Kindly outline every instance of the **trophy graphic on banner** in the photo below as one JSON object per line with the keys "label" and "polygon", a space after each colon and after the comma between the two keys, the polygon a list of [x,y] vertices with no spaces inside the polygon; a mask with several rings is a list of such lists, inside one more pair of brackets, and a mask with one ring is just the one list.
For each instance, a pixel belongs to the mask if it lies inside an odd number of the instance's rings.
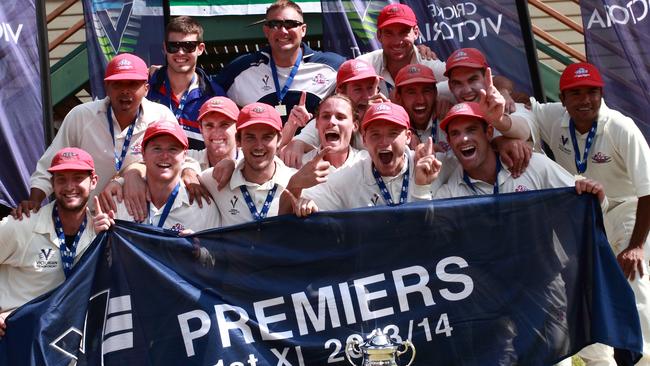
{"label": "trophy graphic on banner", "polygon": [[399,366],[396,362],[396,358],[408,352],[409,348],[412,350],[411,360],[405,366],[410,366],[414,362],[416,351],[414,345],[408,340],[402,343],[395,342],[390,337],[383,333],[381,329],[376,329],[368,336],[368,340],[362,344],[358,341],[352,338],[346,345],[345,352],[347,360],[354,366],[359,366],[352,361],[351,356],[351,352],[355,352],[363,356],[361,366]]}

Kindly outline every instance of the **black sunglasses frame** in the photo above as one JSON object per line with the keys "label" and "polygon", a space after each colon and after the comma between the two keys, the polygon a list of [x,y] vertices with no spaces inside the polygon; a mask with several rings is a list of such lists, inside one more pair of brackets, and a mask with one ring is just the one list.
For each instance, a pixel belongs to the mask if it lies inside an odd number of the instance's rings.
{"label": "black sunglasses frame", "polygon": [[270,28],[272,29],[279,30],[281,27],[287,29],[287,30],[295,28],[301,26],[306,23],[299,21],[290,19],[284,20],[276,19],[274,20],[269,20],[265,22],[264,23],[265,26]]}
{"label": "black sunglasses frame", "polygon": [[166,41],[165,46],[168,53],[174,54],[180,51],[181,47],[185,53],[191,53],[195,51],[198,47],[199,41],[184,41],[178,42]]}

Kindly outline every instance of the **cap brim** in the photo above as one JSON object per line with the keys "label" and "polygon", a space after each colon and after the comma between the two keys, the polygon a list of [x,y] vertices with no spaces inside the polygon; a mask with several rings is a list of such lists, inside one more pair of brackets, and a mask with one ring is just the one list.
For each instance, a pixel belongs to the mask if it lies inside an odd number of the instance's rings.
{"label": "cap brim", "polygon": [[460,62],[455,64],[454,63],[452,67],[447,69],[443,74],[444,76],[449,77],[449,73],[454,69],[458,67],[466,67],[478,69],[483,69],[489,67],[484,64],[475,62],[468,61],[466,62]]}
{"label": "cap brim", "polygon": [[337,82],[338,87],[339,86],[344,84],[348,82],[361,80],[375,78],[379,78],[379,80],[383,80],[383,77],[382,77],[378,75],[359,75],[352,77],[340,82]]}
{"label": "cap brim", "polygon": [[275,130],[279,132],[283,129],[282,128],[278,128],[275,123],[265,120],[250,120],[236,127],[237,131],[239,131],[245,128],[255,125],[266,125],[271,127]]}
{"label": "cap brim", "polygon": [[482,116],[477,114],[471,113],[466,113],[462,114],[458,114],[450,117],[449,119],[445,118],[440,124],[441,131],[442,130],[446,132],[448,125],[452,122],[461,117],[477,118],[483,121],[489,125],[490,123]]}
{"label": "cap brim", "polygon": [[604,87],[604,83],[592,80],[578,80],[580,81],[575,81],[572,83],[570,83],[561,87],[561,91],[577,87]]}
{"label": "cap brim", "polygon": [[238,117],[238,116],[224,110],[207,110],[199,115],[197,119],[199,121],[200,121],[207,115],[211,113],[215,113],[220,114],[234,121],[236,121]]}
{"label": "cap brim", "polygon": [[47,171],[51,173],[62,171],[84,171],[93,172],[94,168],[88,166],[83,164],[75,163],[63,163],[63,164],[56,165],[58,166],[48,168]]}
{"label": "cap brim", "polygon": [[382,115],[384,116],[379,116],[375,117],[363,122],[361,128],[362,129],[363,129],[367,128],[369,124],[375,123],[380,121],[384,121],[392,123],[404,128],[407,129],[409,128],[408,122],[406,125],[405,122],[393,117]]}
{"label": "cap brim", "polygon": [[148,136],[146,141],[143,141],[143,147],[153,139],[160,136],[167,135],[172,137],[178,142],[186,149],[188,148],[188,141],[180,138],[174,134],[169,132],[170,131],[164,130],[166,131],[159,131],[152,134]]}
{"label": "cap brim", "polygon": [[378,25],[378,29],[381,29],[389,25],[396,24],[401,24],[406,25],[412,27],[418,24],[416,23],[418,22],[414,22],[399,18],[393,18],[395,19],[391,19],[387,20],[379,26]]}
{"label": "cap brim", "polygon": [[125,80],[131,80],[146,81],[148,80],[148,76],[136,73],[118,73],[120,74],[115,74],[104,78],[104,81]]}
{"label": "cap brim", "polygon": [[396,84],[396,87],[399,87],[412,84],[419,83],[435,84],[438,82],[435,80],[433,80],[429,78],[421,77],[415,77],[404,81],[398,84]]}

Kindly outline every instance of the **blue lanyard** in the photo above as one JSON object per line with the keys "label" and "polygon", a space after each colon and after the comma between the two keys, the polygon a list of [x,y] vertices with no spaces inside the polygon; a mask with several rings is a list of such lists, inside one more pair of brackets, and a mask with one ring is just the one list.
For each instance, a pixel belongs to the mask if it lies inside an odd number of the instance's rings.
{"label": "blue lanyard", "polygon": [[257,221],[261,220],[267,217],[268,212],[272,201],[276,192],[278,186],[276,183],[268,193],[266,199],[262,208],[260,212],[258,212],[252,198],[245,185],[240,186],[240,189],[243,196],[252,215],[254,220]]}
{"label": "blue lanyard", "polygon": [[590,129],[586,140],[584,153],[582,159],[580,157],[580,153],[577,141],[575,129],[575,125],[573,119],[570,119],[569,128],[573,146],[575,157],[575,161],[577,172],[581,174],[586,171],[588,158],[590,149],[594,141],[597,128],[597,121],[594,121]]}
{"label": "blue lanyard", "polygon": [[59,246],[65,277],[67,278],[71,272],[76,254],[77,246],[86,227],[87,222],[87,218],[86,214],[75,236],[72,246],[70,249],[66,246],[65,237],[61,220],[58,214],[57,204],[54,204],[52,212],[52,216],[55,228],[55,231],[59,241]]}
{"label": "blue lanyard", "polygon": [[169,108],[173,111],[175,116],[177,120],[179,120],[185,107],[191,86],[195,83],[196,73],[192,78],[190,84],[183,94],[176,109],[173,105],[173,93],[168,76],[165,72],[165,87],[168,94],[169,100]]}
{"label": "blue lanyard", "polygon": [[[493,194],[499,194],[499,188],[498,175],[502,168],[502,166],[499,155],[497,153],[496,158],[496,172],[495,181],[493,189]],[[474,185],[471,181],[467,173],[464,170],[463,175],[463,179],[466,184],[471,188],[474,193],[478,194],[478,193]]]}
{"label": "blue lanyard", "polygon": [[405,172],[403,175],[402,187],[401,189],[399,203],[395,204],[380,174],[375,167],[372,163],[372,172],[378,186],[385,202],[389,206],[395,206],[403,204],[406,202],[408,196],[409,180],[409,161],[408,156],[406,161],[407,167]]}
{"label": "blue lanyard", "polygon": [[[123,164],[123,162],[130,144],[136,120],[140,117],[140,109],[135,118],[129,126],[122,149],[121,154],[119,158],[114,149],[114,160],[115,168],[116,172],[119,172]],[[112,117],[112,108],[110,104],[108,106],[107,115],[109,130],[112,140],[114,148],[115,146],[114,127]]]}
{"label": "blue lanyard", "polygon": [[[170,194],[164,207],[157,226],[158,227],[162,228],[170,212],[174,202],[178,194],[180,186],[180,182],[179,181]],[[150,202],[147,202],[147,206],[149,217],[149,224],[153,226],[153,220],[150,215]]]}
{"label": "blue lanyard", "polygon": [[432,127],[431,134],[433,144],[438,142],[438,136],[437,132],[438,120],[436,117],[432,122]]}
{"label": "blue lanyard", "polygon": [[278,100],[278,104],[282,104],[283,99],[286,95],[289,90],[294,78],[298,71],[299,66],[302,60],[302,50],[299,50],[299,53],[295,63],[289,75],[283,88],[280,90],[279,80],[277,70],[273,57],[271,57],[270,64],[271,68]]}

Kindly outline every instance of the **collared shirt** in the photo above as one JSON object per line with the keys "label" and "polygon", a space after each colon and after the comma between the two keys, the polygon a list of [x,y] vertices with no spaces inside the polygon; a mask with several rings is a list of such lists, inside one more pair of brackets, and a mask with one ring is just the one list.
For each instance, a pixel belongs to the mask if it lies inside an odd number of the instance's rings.
{"label": "collared shirt", "polygon": [[[302,197],[313,200],[320,211],[338,210],[374,206],[382,206],[386,204],[372,172],[372,160],[366,151],[362,151],[361,160],[346,169],[341,169],[329,176],[327,182],[302,191]],[[416,185],[414,179],[414,170],[413,156],[409,153],[409,189],[407,202],[430,200],[432,196],[430,185]],[[405,164],[399,174],[393,177],[382,177],[385,184],[393,199],[397,201],[400,196],[403,182],[403,177],[408,165]]]}
{"label": "collared shirt", "polygon": [[[262,102],[273,106],[278,105],[278,99],[270,65],[271,53],[268,47],[260,51],[240,56],[227,65],[220,73],[217,80],[225,89],[229,98],[241,107],[254,102]],[[345,59],[336,53],[313,51],[307,44],[302,43],[303,57],[289,90],[282,101],[288,115],[294,105],[298,104],[303,91],[307,92],[306,108],[310,113],[314,113],[315,109],[325,97],[333,93],[335,89],[337,69]],[[284,86],[291,71],[292,67],[277,67],[279,85]],[[289,115],[281,117],[284,122]]]}
{"label": "collared shirt", "polygon": [[[55,203],[52,202],[31,215],[20,220],[16,220],[9,216],[4,218],[0,223],[0,306],[3,312],[14,309],[55,288],[64,282],[65,278],[60,252],[59,241],[52,218],[52,210]],[[74,262],[78,261],[95,237],[94,231],[92,227],[92,217],[87,214],[87,226],[78,242]]]}
{"label": "collared shirt", "polygon": [[[499,193],[507,193],[575,186],[574,177],[564,169],[544,155],[535,152],[531,157],[528,167],[522,175],[515,179],[505,167],[498,172],[497,177]],[[435,193],[435,198],[447,198],[465,196],[493,194],[494,186],[493,184],[478,180],[468,177],[474,188],[474,189],[465,182],[463,178],[464,172],[462,166],[459,164],[446,183]]]}
{"label": "collared shirt", "polygon": [[[178,232],[189,229],[195,232],[220,227],[219,213],[217,207],[213,204],[208,204],[204,203],[202,208],[198,206],[197,202],[190,204],[187,190],[182,182],[181,182],[177,196],[173,203],[170,211],[164,223],[163,228]],[[157,226],[159,222],[164,209],[165,204],[159,208],[150,203],[148,217],[143,223]],[[134,221],[133,217],[129,215],[123,200],[121,203],[116,202],[117,206],[116,218],[127,221]]]}
{"label": "collared shirt", "polygon": [[217,188],[217,183],[212,177],[212,168],[204,171],[201,175],[201,181],[208,190],[214,199],[221,215],[221,221],[223,226],[235,225],[254,221],[253,217],[241,191],[240,186],[245,186],[250,194],[257,211],[260,212],[267,198],[268,193],[277,183],[278,187],[268,210],[267,217],[277,216],[279,208],[280,197],[287,185],[289,180],[296,170],[288,167],[277,157],[273,157],[276,168],[273,177],[268,181],[260,185],[255,183],[249,182],[243,176],[242,172],[245,162],[244,158],[238,162],[228,185],[220,191]]}
{"label": "collared shirt", "polygon": [[[332,173],[336,171],[353,165],[360,161],[364,155],[361,151],[354,148],[350,146],[348,150],[348,154],[347,158],[341,167],[337,168],[332,165],[331,164],[329,168],[329,172]],[[320,149],[314,149],[304,154],[302,161],[303,166],[310,161],[319,153]]]}
{"label": "collared shirt", "polygon": [[[65,147],[77,147],[83,149],[93,157],[96,173],[99,177],[97,188],[91,193],[90,202],[93,196],[101,192],[109,181],[116,175],[115,164],[115,152],[121,152],[127,133],[128,128],[122,130],[113,113],[114,136],[110,135],[107,114],[109,102],[108,98],[82,104],[75,107],[68,113],[54,139],[38,162],[36,169],[30,178],[30,187],[39,189],[49,196],[52,192],[51,174],[47,171],[56,152]],[[122,165],[120,173],[131,164],[142,160],[142,150],[141,143],[146,129],[149,124],[162,119],[176,120],[170,109],[158,103],[154,103],[142,98],[140,117],[136,120],[131,141]],[[113,138],[116,142],[113,147]]]}
{"label": "collared shirt", "polygon": [[[594,142],[589,152],[586,171],[582,175],[603,184],[611,209],[621,202],[634,200],[638,197],[650,195],[650,149],[643,135],[633,120],[617,111],[609,109],[603,100],[598,115],[598,123]],[[532,131],[534,138],[544,140],[553,152],[556,161],[572,174],[577,175],[574,150],[569,129],[570,116],[561,103],[551,103],[541,104],[532,99],[532,110],[537,128]],[[581,155],[584,151],[587,133],[581,134],[576,131],[577,142]]]}
{"label": "collared shirt", "polygon": [[[387,64],[382,48],[374,51],[358,56],[357,59],[361,59],[374,67],[377,74],[383,78],[379,85],[380,92],[388,98],[391,90],[396,86],[393,78],[387,68]],[[437,81],[437,85],[438,95],[448,98],[450,100],[455,100],[448,87],[447,79],[444,75],[446,67],[446,63],[440,60],[425,60],[420,54],[416,46],[413,46],[415,52],[409,64],[420,64],[429,67],[433,72]]]}

